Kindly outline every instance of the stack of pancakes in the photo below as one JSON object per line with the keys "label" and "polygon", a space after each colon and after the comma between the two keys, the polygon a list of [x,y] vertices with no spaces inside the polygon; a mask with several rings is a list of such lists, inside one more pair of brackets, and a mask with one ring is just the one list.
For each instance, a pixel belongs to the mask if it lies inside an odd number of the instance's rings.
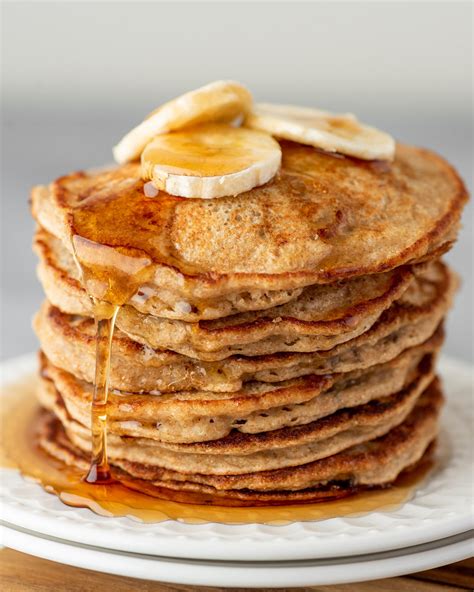
{"label": "stack of pancakes", "polygon": [[442,396],[434,365],[443,340],[443,321],[457,284],[455,276],[439,258],[454,242],[467,192],[453,168],[430,151],[399,145],[394,163],[367,162],[336,156],[291,142],[282,142],[283,164],[277,177],[263,186],[234,197],[211,200],[183,199],[164,194],[146,198],[138,165],[132,163],[107,170],[70,174],[32,192],[32,212],[38,223],[34,246],[39,259],[39,276],[48,297],[33,322],[42,347],[39,398],[45,409],[39,443],[52,455],[86,470],[91,446],[90,418],[95,362],[95,334],[92,305],[73,257],[74,209],[86,201],[110,203],[110,212],[124,212],[123,219],[103,218],[88,239],[107,247],[107,253],[127,248],[153,259],[153,275],[118,312],[112,348],[108,410],[108,455],[113,469],[132,486],[164,498],[191,500],[198,494],[222,504],[237,505],[310,501],[339,497],[368,487],[388,485],[422,458],[436,437]]}

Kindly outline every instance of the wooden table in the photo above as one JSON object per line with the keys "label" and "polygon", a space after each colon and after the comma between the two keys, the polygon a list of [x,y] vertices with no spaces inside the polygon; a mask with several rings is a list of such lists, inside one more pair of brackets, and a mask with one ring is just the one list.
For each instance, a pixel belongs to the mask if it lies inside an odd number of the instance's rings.
{"label": "wooden table", "polygon": [[[63,565],[34,557],[8,549],[1,549],[0,554],[0,589],[5,592],[164,592],[210,592],[224,589],[166,584],[103,574],[83,569]],[[408,576],[355,584],[298,588],[285,588],[287,592],[294,590],[302,592],[451,592],[474,589],[474,558],[444,567],[415,574]],[[234,588],[224,590],[243,590]]]}

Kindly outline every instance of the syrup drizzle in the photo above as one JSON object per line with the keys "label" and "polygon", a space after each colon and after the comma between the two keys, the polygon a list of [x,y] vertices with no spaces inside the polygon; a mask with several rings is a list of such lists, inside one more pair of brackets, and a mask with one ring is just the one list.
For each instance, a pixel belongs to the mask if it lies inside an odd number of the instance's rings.
{"label": "syrup drizzle", "polygon": [[108,483],[112,480],[107,457],[107,413],[108,383],[110,367],[111,348],[115,322],[119,307],[114,307],[110,318],[100,318],[98,312],[101,306],[96,306],[95,316],[96,320],[96,362],[94,388],[91,412],[91,424],[92,452],[90,468],[85,478],[88,483]]}
{"label": "syrup drizzle", "polygon": [[[96,355],[94,389],[91,410],[91,430],[92,452],[89,470],[84,478],[88,483],[105,485],[113,481],[107,458],[107,409],[110,362],[115,321],[120,309],[136,292],[140,286],[149,277],[151,260],[143,256],[132,255],[125,249],[112,249],[79,235],[74,235],[72,242],[75,261],[81,272],[84,287],[92,301],[96,331]],[[88,228],[97,226],[96,216],[90,218],[79,208],[74,217],[74,223],[82,222]]]}

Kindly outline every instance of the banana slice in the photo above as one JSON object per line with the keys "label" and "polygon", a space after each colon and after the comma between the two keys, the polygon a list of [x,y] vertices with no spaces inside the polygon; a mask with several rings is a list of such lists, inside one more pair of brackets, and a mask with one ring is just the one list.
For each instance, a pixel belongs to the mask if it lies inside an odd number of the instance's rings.
{"label": "banana slice", "polygon": [[231,122],[238,118],[243,116],[250,110],[252,103],[252,95],[242,84],[232,81],[216,81],[200,88],[189,92],[161,106],[154,111],[140,124],[123,137],[113,150],[115,160],[121,164],[138,158],[146,145],[154,136],[187,127],[209,122]]}
{"label": "banana slice", "polygon": [[143,179],[152,181],[155,187],[173,195],[189,198],[199,198],[208,199],[239,194],[269,181],[278,171],[281,161],[281,150],[279,144],[268,134],[248,129],[238,128],[223,124],[206,124],[177,132],[157,136],[146,146],[141,157],[141,170]]}
{"label": "banana slice", "polygon": [[378,159],[393,160],[395,152],[395,141],[391,136],[379,130],[360,123],[353,114],[343,114],[339,115],[315,109],[287,105],[265,104],[261,103],[255,106],[253,110],[246,118],[244,125],[250,128],[266,132],[280,138],[286,139],[320,148],[330,152],[336,152],[366,160],[373,160]]}

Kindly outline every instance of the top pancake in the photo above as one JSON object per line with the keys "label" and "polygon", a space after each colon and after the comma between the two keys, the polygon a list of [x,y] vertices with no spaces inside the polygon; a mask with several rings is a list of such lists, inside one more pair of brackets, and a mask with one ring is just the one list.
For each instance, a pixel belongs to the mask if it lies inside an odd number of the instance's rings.
{"label": "top pancake", "polygon": [[[72,236],[77,234],[96,243],[152,259],[154,281],[184,295],[191,293],[203,298],[245,289],[288,289],[381,271],[433,257],[447,248],[454,237],[462,206],[467,197],[463,183],[448,163],[428,150],[399,145],[394,163],[365,162],[350,158],[339,158],[299,144],[284,142],[282,169],[275,179],[263,186],[237,196],[212,200],[184,199],[161,193],[155,198],[145,197],[138,165],[133,164],[97,172],[70,174],[59,179],[48,187],[36,187],[32,194],[32,213],[44,228],[70,245]],[[103,257],[111,256],[111,250],[106,248]]]}

